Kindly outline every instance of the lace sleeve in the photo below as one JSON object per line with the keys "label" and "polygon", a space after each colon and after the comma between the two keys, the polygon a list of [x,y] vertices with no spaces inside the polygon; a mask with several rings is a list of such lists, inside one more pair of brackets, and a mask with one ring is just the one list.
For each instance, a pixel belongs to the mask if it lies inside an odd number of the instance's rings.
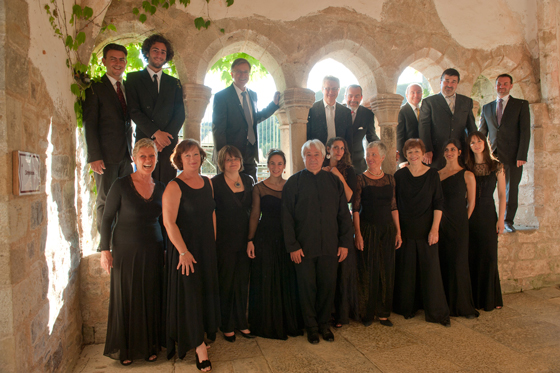
{"label": "lace sleeve", "polygon": [[391,175],[387,175],[389,179],[389,182],[392,187],[393,190],[393,194],[391,202],[391,210],[394,211],[398,209],[397,207],[396,196],[396,185],[394,177]]}
{"label": "lace sleeve", "polygon": [[496,175],[501,174],[499,173],[505,172],[505,169],[503,163],[499,162],[497,162],[496,167]]}
{"label": "lace sleeve", "polygon": [[361,196],[363,181],[363,174],[361,174],[356,177],[355,190],[353,194],[352,210],[353,214],[355,212],[360,212],[361,204]]}
{"label": "lace sleeve", "polygon": [[261,213],[260,206],[260,200],[261,196],[260,191],[261,187],[260,183],[254,186],[252,193],[252,206],[249,221],[249,227],[248,238],[253,239],[256,232],[257,227],[260,217]]}

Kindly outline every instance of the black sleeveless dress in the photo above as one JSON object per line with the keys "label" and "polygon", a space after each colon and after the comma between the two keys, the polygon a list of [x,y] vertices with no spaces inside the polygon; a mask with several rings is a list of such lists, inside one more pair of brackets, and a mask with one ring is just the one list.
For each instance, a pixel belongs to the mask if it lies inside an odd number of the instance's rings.
{"label": "black sleeveless dress", "polygon": [[489,172],[487,166],[483,164],[475,167],[474,173],[476,178],[477,187],[475,208],[469,220],[469,262],[474,304],[476,308],[490,311],[497,307],[503,306],[500,281],[498,270],[498,238],[496,230],[497,219],[496,206],[493,196],[497,181],[497,172],[504,172],[501,163],[497,171]]}
{"label": "black sleeveless dress", "polygon": [[174,179],[181,189],[181,198],[176,222],[186,246],[197,262],[194,266],[194,271],[187,276],[182,274],[177,268],[179,261],[179,253],[172,243],[168,242],[167,260],[168,270],[167,314],[167,356],[169,360],[174,356],[176,343],[179,358],[183,358],[189,350],[198,347],[204,340],[204,334],[215,335],[220,324],[220,307],[216,250],[213,221],[213,215],[215,204],[212,194],[212,188],[208,179],[204,177],[204,186],[199,189],[193,189],[178,178]]}
{"label": "black sleeveless dress", "polygon": [[253,199],[260,201],[260,206],[253,202],[253,208],[260,208],[261,215],[253,241],[255,249],[255,258],[251,260],[251,276],[249,298],[249,322],[252,334],[262,337],[285,340],[289,336],[302,335],[303,323],[298,298],[296,275],[294,265],[286,251],[281,223],[281,202],[282,192],[273,190],[261,182],[254,186]]}
{"label": "black sleeveless dress", "polygon": [[466,196],[467,190],[465,180],[465,168],[455,174],[448,177],[441,182],[444,198],[443,212],[439,232],[439,253],[441,273],[445,292],[451,316],[478,316],[478,312],[474,307],[468,262],[469,240],[469,223]]}

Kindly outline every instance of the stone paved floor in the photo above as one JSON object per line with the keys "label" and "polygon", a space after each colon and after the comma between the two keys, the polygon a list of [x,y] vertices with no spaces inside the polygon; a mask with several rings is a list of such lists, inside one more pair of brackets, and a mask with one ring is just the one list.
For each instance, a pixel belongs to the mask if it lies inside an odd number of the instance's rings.
{"label": "stone paved floor", "polygon": [[[504,295],[505,308],[491,312],[482,312],[478,319],[452,318],[451,328],[425,322],[421,313],[409,321],[395,314],[391,318],[395,327],[388,328],[376,323],[367,328],[356,322],[335,331],[335,343],[322,341],[317,345],[310,345],[305,337],[291,338],[287,341],[270,340],[261,338],[247,340],[239,336],[234,344],[226,342],[220,335],[209,351],[215,372],[482,372],[560,372],[560,286]],[[184,360],[166,360],[163,351],[155,364],[137,360],[130,367],[124,367],[117,362],[103,356],[103,345],[88,345],[83,351],[75,371],[82,373],[127,371],[156,373],[161,372],[196,372],[194,352],[189,352]]]}

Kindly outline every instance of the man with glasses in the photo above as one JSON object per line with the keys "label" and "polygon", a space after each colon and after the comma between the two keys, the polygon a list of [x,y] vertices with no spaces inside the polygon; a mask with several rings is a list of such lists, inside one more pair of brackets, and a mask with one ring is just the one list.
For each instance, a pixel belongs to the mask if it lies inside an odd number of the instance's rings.
{"label": "man with glasses", "polygon": [[231,145],[239,149],[243,157],[243,172],[251,176],[257,182],[258,143],[257,124],[269,118],[279,107],[280,92],[275,93],[273,101],[262,111],[257,111],[257,94],[245,87],[250,78],[251,65],[245,58],[238,58],[232,63],[231,72],[233,83],[227,88],[215,94],[213,106],[212,129],[214,142],[213,161],[217,166],[217,153],[226,145]]}
{"label": "man with glasses", "polygon": [[351,110],[336,102],[340,88],[340,83],[338,78],[329,75],[324,77],[322,87],[323,99],[314,103],[309,111],[307,127],[307,140],[318,139],[325,145],[329,138],[338,137],[342,137],[347,141],[349,154],[352,154],[353,137],[352,124],[352,117]]}

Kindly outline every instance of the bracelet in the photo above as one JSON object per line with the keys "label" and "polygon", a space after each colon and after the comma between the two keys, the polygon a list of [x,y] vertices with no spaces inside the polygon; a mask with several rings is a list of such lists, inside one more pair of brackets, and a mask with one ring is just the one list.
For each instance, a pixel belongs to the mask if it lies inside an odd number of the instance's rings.
{"label": "bracelet", "polygon": [[184,256],[185,255],[187,251],[186,251],[182,253],[179,253],[180,256]]}

